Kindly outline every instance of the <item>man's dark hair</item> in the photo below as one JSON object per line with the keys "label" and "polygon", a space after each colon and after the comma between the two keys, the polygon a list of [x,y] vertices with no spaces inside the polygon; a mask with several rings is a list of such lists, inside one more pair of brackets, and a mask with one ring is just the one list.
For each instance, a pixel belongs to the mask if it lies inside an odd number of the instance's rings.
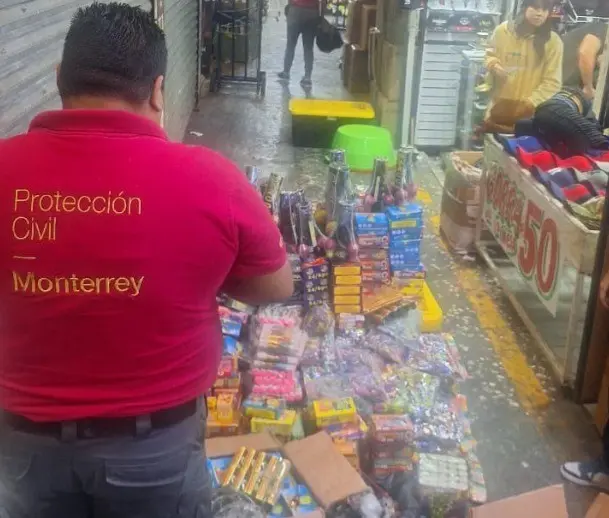
{"label": "man's dark hair", "polygon": [[123,3],[94,3],[89,6],[78,9],[73,18],[65,39],[63,54],[58,80],[59,93],[63,99],[82,95],[109,96],[136,103],[144,101],[150,97],[155,79],[166,73],[167,63],[167,50],[164,33],[155,22],[151,13]]}

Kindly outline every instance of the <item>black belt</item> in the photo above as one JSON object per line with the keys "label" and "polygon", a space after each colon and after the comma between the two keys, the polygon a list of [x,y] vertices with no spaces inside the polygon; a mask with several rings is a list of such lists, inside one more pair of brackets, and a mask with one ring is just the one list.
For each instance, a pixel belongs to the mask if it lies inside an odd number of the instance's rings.
{"label": "black belt", "polygon": [[125,436],[136,436],[154,429],[166,428],[178,424],[197,412],[197,400],[195,399],[173,408],[161,410],[147,415],[135,417],[103,418],[90,418],[73,421],[61,422],[35,422],[21,416],[7,412],[2,413],[2,424],[18,431],[38,435],[55,436],[59,438],[65,437],[67,430],[71,438],[86,439]]}

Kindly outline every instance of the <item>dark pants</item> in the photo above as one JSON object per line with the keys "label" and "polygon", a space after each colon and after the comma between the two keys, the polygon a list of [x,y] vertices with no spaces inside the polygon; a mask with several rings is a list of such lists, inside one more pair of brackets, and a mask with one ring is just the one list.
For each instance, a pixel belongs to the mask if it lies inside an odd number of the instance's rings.
{"label": "dark pants", "polygon": [[315,8],[306,8],[295,6],[289,6],[287,13],[287,42],[284,60],[284,72],[289,74],[294,58],[295,50],[299,37],[302,36],[302,41],[304,54],[305,70],[305,78],[310,79],[312,74],[314,55],[313,50],[316,32],[319,22],[319,11]]}
{"label": "dark pants", "polygon": [[203,444],[204,421],[202,411],[173,426],[149,431],[138,436],[67,441],[52,436],[23,433],[3,425],[0,430],[0,518],[211,518],[210,493],[211,489]]}

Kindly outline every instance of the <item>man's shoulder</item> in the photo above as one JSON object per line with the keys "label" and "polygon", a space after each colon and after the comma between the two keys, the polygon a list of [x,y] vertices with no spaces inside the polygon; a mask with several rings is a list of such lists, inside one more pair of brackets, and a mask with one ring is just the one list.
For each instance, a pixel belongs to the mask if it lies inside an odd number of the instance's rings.
{"label": "man's shoulder", "polygon": [[169,159],[179,160],[181,162],[185,160],[190,164],[195,167],[210,171],[217,170],[221,171],[226,170],[236,170],[236,165],[223,155],[209,148],[202,146],[191,145],[175,142],[168,142],[167,151]]}
{"label": "man's shoulder", "polygon": [[242,174],[234,163],[221,154],[209,148],[202,146],[189,145],[175,142],[166,142],[162,151],[162,160],[173,170],[180,173],[180,177],[189,182],[203,181],[207,184],[216,184],[224,191],[231,188]]}
{"label": "man's shoulder", "polygon": [[[0,138],[0,163],[7,164],[13,164],[22,160],[24,156],[31,156],[36,154],[36,146],[35,144],[27,133],[25,133],[5,138]],[[4,169],[3,165],[0,169]]]}

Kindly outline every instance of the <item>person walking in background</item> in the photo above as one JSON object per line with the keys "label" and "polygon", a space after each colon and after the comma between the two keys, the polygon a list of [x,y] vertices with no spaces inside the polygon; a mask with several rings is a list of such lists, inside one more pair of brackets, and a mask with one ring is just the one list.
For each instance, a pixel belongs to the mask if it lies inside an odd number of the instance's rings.
{"label": "person walking in background", "polygon": [[563,44],[557,33],[553,31],[550,16],[553,6],[553,0],[524,0],[521,10],[515,20],[503,22],[495,30],[490,40],[485,60],[491,86],[491,99],[487,113],[485,124],[490,131],[512,132],[516,121],[532,116],[536,107],[550,98],[560,90],[562,83],[562,68]]}
{"label": "person walking in background", "polygon": [[290,74],[299,37],[301,37],[303,47],[305,68],[304,75],[300,83],[303,88],[311,88],[312,84],[312,75],[314,59],[314,47],[315,37],[321,17],[325,11],[326,0],[290,0],[285,10],[287,23],[287,40],[285,53],[283,70],[278,75],[281,80],[286,81],[290,81]]}
{"label": "person walking in background", "polygon": [[595,88],[600,62],[607,34],[608,23],[603,22],[593,22],[584,24],[566,33],[563,37],[564,48],[563,69],[563,85],[582,89],[586,98],[590,100],[594,99],[595,93]]}
{"label": "person walking in background", "polygon": [[222,352],[222,338],[216,296],[220,292],[254,305],[283,301],[293,293],[292,275],[278,228],[258,194],[236,166],[210,149],[170,142],[161,127],[167,55],[166,39],[150,13],[123,3],[94,3],[77,11],[67,32],[57,81],[63,109],[37,115],[26,134],[0,141],[0,379],[0,516],[19,518],[211,518],[210,485],[204,450],[206,407],[202,397],[215,381]]}

